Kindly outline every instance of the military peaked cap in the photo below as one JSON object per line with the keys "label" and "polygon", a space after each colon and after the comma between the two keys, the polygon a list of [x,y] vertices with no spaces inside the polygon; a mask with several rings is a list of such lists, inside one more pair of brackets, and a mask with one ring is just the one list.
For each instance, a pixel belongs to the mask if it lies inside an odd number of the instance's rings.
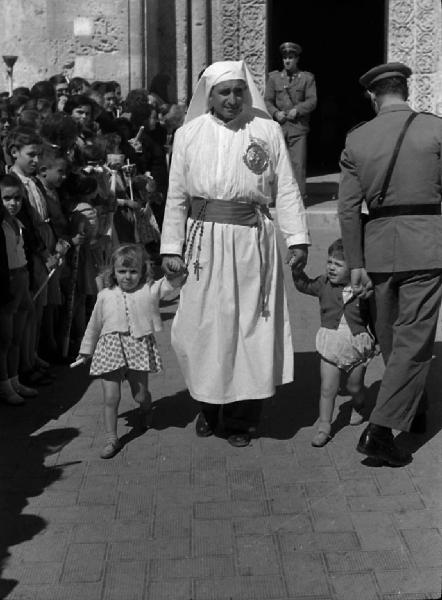
{"label": "military peaked cap", "polygon": [[405,64],[397,62],[391,62],[374,67],[361,76],[359,80],[360,84],[367,89],[368,89],[375,83],[380,80],[393,77],[401,77],[408,80],[413,71]]}
{"label": "military peaked cap", "polygon": [[302,47],[298,44],[291,42],[286,42],[281,44],[279,48],[281,53],[282,54],[291,52],[297,54],[295,55],[300,55],[302,51]]}

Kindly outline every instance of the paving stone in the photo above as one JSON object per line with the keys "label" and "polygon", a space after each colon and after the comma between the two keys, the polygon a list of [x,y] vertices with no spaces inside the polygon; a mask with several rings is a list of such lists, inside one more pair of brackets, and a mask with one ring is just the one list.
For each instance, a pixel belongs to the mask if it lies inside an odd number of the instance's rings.
{"label": "paving stone", "polygon": [[439,480],[427,477],[414,477],[413,480],[415,484],[420,492],[423,499],[424,503],[427,508],[442,508],[442,480]]}
{"label": "paving stone", "polygon": [[321,481],[307,482],[304,484],[306,495],[310,498],[322,497],[329,494],[337,495],[342,494],[343,497],[348,496],[375,496],[379,493],[375,483],[372,479],[351,479],[338,482],[337,483],[333,481]]}
{"label": "paving stone", "polygon": [[233,558],[222,556],[212,557],[208,557],[202,557],[178,559],[155,559],[150,562],[150,578],[154,580],[180,578],[212,578],[233,576],[235,571]]}
{"label": "paving stone", "polygon": [[77,584],[70,584],[62,585],[58,584],[52,585],[32,586],[20,585],[14,589],[13,594],[7,596],[8,600],[93,600],[101,598],[101,593],[102,583],[79,583]]}
{"label": "paving stone", "polygon": [[243,576],[259,575],[264,574],[279,574],[280,570],[278,561],[277,544],[276,538],[270,535],[266,536],[259,535],[251,536],[237,537],[236,541],[238,560],[238,573]]}
{"label": "paving stone", "polygon": [[146,575],[146,564],[141,561],[120,562],[117,566],[109,564],[106,570],[104,587],[103,600],[139,600],[143,597]]}
{"label": "paving stone", "polygon": [[220,579],[215,578],[211,580],[198,580],[194,582],[195,596],[195,600],[269,600],[285,598],[285,587],[282,577],[271,575],[264,576],[236,577],[227,577]]}
{"label": "paving stone", "polygon": [[267,503],[263,501],[233,501],[229,502],[204,502],[196,503],[194,509],[196,519],[218,519],[222,518],[227,519],[244,516],[263,516],[268,514],[268,510]]}
{"label": "paving stone", "polygon": [[326,595],[330,592],[326,575],[325,567],[320,553],[301,552],[297,552],[292,554],[284,556],[283,561],[284,573],[289,595],[297,596],[308,595]]}
{"label": "paving stone", "polygon": [[35,536],[35,537],[22,543],[17,549],[21,560],[27,562],[51,562],[55,563],[63,560],[66,551],[72,535],[70,529],[64,532],[54,527],[47,534]]}
{"label": "paving stone", "polygon": [[348,504],[352,512],[357,512],[374,511],[390,513],[397,512],[401,512],[405,510],[417,510],[425,508],[419,494],[415,493],[405,493],[401,495],[376,496],[366,497],[361,496],[348,498]]}
{"label": "paving stone", "polygon": [[128,491],[122,491],[119,493],[117,509],[117,519],[138,520],[148,520],[152,517],[153,503],[154,503],[151,490],[145,490],[141,485],[137,488],[133,487]]}
{"label": "paving stone", "polygon": [[147,589],[146,595],[144,596],[144,600],[192,600],[192,582],[187,579],[177,580],[172,581],[168,580],[150,582]]}
{"label": "paving stone", "polygon": [[360,549],[359,541],[355,533],[351,532],[315,532],[297,533],[281,532],[278,534],[280,541],[283,554],[295,552],[304,551],[351,550]]}
{"label": "paving stone", "polygon": [[21,562],[9,560],[2,569],[2,578],[14,580],[24,584],[55,584],[59,579],[62,569],[62,563],[58,561],[54,562]]}
{"label": "paving stone", "polygon": [[50,523],[58,523],[62,522],[69,523],[78,523],[95,522],[98,520],[111,520],[114,518],[115,510],[113,506],[67,506],[63,507],[57,507],[53,508],[49,507],[43,507],[38,510],[38,515]]}
{"label": "paving stone", "polygon": [[359,572],[375,570],[384,571],[411,568],[413,563],[408,550],[405,548],[400,550],[353,551],[339,552],[326,552],[325,556],[327,567],[330,572]]}
{"label": "paving stone", "polygon": [[109,560],[113,562],[124,561],[144,561],[156,558],[179,558],[190,557],[190,538],[161,538],[157,539],[147,538],[136,540],[111,542],[109,549]]}
{"label": "paving stone", "polygon": [[97,520],[97,522],[82,524],[74,526],[73,537],[74,541],[79,542],[94,542],[117,541],[133,540],[146,539],[149,535],[149,524],[138,521],[128,521],[124,520],[106,521]]}
{"label": "paving stone", "polygon": [[404,594],[409,594],[412,599],[416,598],[420,595],[424,597],[439,599],[441,591],[441,577],[440,568],[435,569],[418,569],[420,570],[409,569],[393,571],[376,571],[375,574],[381,594],[395,594],[402,598]]}
{"label": "paving stone", "polygon": [[68,490],[58,491],[46,490],[38,496],[28,498],[28,505],[31,507],[54,507],[71,506],[76,504],[78,496],[78,491],[66,491]]}
{"label": "paving stone", "polygon": [[410,529],[402,531],[402,535],[418,567],[435,567],[442,566],[442,537],[440,532],[436,529]]}
{"label": "paving stone", "polygon": [[183,487],[189,485],[190,481],[190,471],[165,471],[158,474],[157,484],[159,488],[164,487]]}
{"label": "paving stone", "polygon": [[192,534],[192,556],[217,555],[228,555],[232,554],[234,550],[232,525],[224,520],[204,520],[196,519],[193,521]]}
{"label": "paving stone", "polygon": [[269,494],[269,501],[270,509],[273,514],[283,514],[304,513],[308,513],[308,505],[303,490],[300,486],[292,486],[288,488],[278,486],[273,488]]}
{"label": "paving stone", "polygon": [[197,502],[203,499],[208,502],[211,501],[225,501],[229,499],[229,492],[226,485],[226,487],[211,485],[212,486],[206,485],[207,486],[179,487],[164,487],[157,490],[156,497],[156,502],[161,505],[174,504],[192,505]]}
{"label": "paving stone", "polygon": [[170,537],[168,538],[183,537],[187,538],[191,535],[192,509],[188,507],[174,507],[173,510],[169,510],[165,512],[157,512],[154,523],[154,537]]}
{"label": "paving stone", "polygon": [[279,440],[268,438],[261,438],[260,443],[262,450],[263,454],[270,456],[274,455],[278,456],[282,456],[289,455],[293,460],[297,460],[296,459],[294,452],[292,443],[289,441]]}
{"label": "paving stone", "polygon": [[416,492],[416,489],[407,471],[403,469],[399,469],[392,473],[376,473],[375,478],[379,487],[380,493],[384,495],[397,494],[407,494]]}
{"label": "paving stone", "polygon": [[115,476],[103,475],[98,475],[93,478],[88,478],[84,487],[82,488],[78,497],[78,503],[81,505],[99,505],[103,504],[112,505],[116,504],[117,500],[117,479]]}
{"label": "paving stone", "polygon": [[355,529],[361,542],[361,547],[366,550],[376,550],[397,549],[401,548],[403,544],[399,536],[392,523],[392,519],[390,515],[375,511],[371,512],[358,512],[353,515],[353,520]]}
{"label": "paving stone", "polygon": [[259,470],[241,470],[233,470],[228,473],[228,480],[233,500],[263,499],[265,498],[266,494],[263,481],[262,472]]}
{"label": "paving stone", "polygon": [[437,528],[442,529],[442,509],[428,509],[418,510],[402,511],[393,515],[394,521],[399,529],[431,528]]}
{"label": "paving stone", "polygon": [[339,600],[362,600],[378,600],[379,596],[377,590],[376,582],[372,574],[349,574],[347,575],[335,575],[331,577],[331,583]]}
{"label": "paving stone", "polygon": [[65,562],[64,569],[62,577],[62,581],[66,583],[71,582],[96,582],[101,579],[104,565],[104,560],[106,548],[106,544],[102,543],[74,543],[69,547]]}
{"label": "paving stone", "polygon": [[339,495],[330,494],[323,498],[315,498],[310,500],[309,503],[313,521],[313,526],[316,531],[352,531],[354,528],[350,513],[345,503]]}

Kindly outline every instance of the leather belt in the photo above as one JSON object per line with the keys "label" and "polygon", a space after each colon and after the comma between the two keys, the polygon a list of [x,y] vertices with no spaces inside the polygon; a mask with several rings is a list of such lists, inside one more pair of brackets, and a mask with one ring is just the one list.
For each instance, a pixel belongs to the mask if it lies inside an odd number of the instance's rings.
{"label": "leather belt", "polygon": [[369,210],[368,219],[369,221],[380,218],[403,216],[420,215],[441,215],[441,204],[421,204],[419,205],[398,205],[377,207]]}

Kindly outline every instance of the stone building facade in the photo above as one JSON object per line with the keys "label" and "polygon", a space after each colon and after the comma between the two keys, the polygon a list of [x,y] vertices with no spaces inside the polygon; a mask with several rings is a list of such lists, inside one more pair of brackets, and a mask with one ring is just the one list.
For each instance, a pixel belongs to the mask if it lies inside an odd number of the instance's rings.
{"label": "stone building facade", "polygon": [[[92,79],[115,79],[121,81],[124,89],[148,86],[155,75],[161,74],[169,80],[169,100],[187,101],[201,70],[213,60],[245,58],[259,85],[263,88],[268,64],[269,17],[272,10],[272,0],[74,0],[0,0],[3,30],[0,36],[0,53],[19,56],[14,71],[15,85],[25,85],[62,71]],[[414,108],[442,113],[442,10],[440,0],[385,0],[386,59],[404,61],[413,68],[414,74],[411,83],[411,101]],[[7,89],[6,70],[0,70],[0,88]]]}

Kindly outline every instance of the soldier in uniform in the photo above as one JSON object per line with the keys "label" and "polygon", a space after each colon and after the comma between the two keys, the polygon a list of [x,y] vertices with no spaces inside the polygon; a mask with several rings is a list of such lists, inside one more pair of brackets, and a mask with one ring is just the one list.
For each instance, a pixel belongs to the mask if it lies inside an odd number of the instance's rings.
{"label": "soldier in uniform", "polygon": [[315,109],[317,102],[315,78],[312,73],[299,70],[298,63],[302,49],[300,45],[290,42],[285,42],[279,47],[283,60],[283,70],[270,72],[265,92],[265,102],[269,113],[282,127],[295,175],[302,195],[305,196],[306,172],[307,135],[309,130],[310,113]]}
{"label": "soldier in uniform", "polygon": [[[442,119],[430,113],[418,113],[406,131],[385,192],[381,194],[394,150],[405,123],[413,112],[407,102],[410,68],[401,63],[389,63],[375,67],[361,77],[360,82],[366,89],[377,115],[349,133],[341,159],[341,181],[339,191],[339,214],[344,245],[351,272],[353,292],[360,297],[366,297],[373,291],[375,328],[386,367],[374,409],[357,446],[359,452],[395,466],[402,466],[411,460],[411,456],[395,446],[392,429],[408,432],[418,426],[425,428],[425,413],[419,413],[423,406],[424,387],[431,360],[442,289],[442,237],[441,192]],[[369,212],[364,237],[361,226],[361,203],[365,199]]]}

